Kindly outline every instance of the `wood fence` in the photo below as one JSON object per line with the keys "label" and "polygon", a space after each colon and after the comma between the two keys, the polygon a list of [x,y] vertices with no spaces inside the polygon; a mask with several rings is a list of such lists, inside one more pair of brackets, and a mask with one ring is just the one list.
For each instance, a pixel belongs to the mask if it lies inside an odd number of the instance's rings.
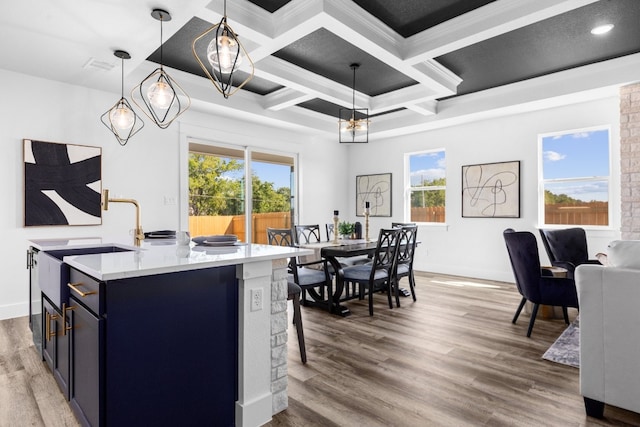
{"label": "wood fence", "polygon": [[[608,202],[591,202],[578,205],[572,204],[550,204],[545,206],[545,224],[551,224],[580,225],[593,225],[604,226],[608,225]],[[411,222],[445,222],[445,206],[437,206],[433,207],[411,207]]]}
{"label": "wood fence", "polygon": [[445,223],[445,206],[435,206],[433,207],[412,207],[411,210],[411,218],[410,216],[412,222],[436,222]]}
{"label": "wood fence", "polygon": [[561,204],[549,204],[545,206],[545,224],[551,224],[580,225],[594,225],[605,226],[609,224],[608,217],[608,202],[591,202],[577,205]]}
{"label": "wood fence", "polygon": [[[207,235],[226,234],[232,234],[237,235],[240,241],[246,241],[245,224],[245,215],[237,215],[233,216],[189,216],[189,230],[192,237]],[[267,244],[266,230],[268,227],[275,228],[291,228],[290,212],[274,212],[270,213],[252,214],[252,243]]]}

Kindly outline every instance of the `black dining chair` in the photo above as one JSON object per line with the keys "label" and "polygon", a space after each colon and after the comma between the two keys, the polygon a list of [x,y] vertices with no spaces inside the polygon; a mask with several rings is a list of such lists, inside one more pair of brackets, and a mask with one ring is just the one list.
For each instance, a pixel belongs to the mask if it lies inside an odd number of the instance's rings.
{"label": "black dining chair", "polygon": [[601,264],[597,259],[588,259],[588,254],[586,234],[585,229],[578,227],[564,229],[541,229],[539,230],[542,241],[552,266],[564,268],[568,271],[568,277],[573,278],[575,269],[579,264]]}
{"label": "black dining chair", "polygon": [[295,225],[294,227],[295,231],[296,243],[300,244],[303,243],[316,243],[321,241],[320,229],[318,224],[314,224],[312,225]]}
{"label": "black dining chair", "polygon": [[300,303],[301,294],[302,290],[301,287],[294,283],[288,281],[288,293],[287,300],[291,300],[293,305],[293,323],[295,324],[299,346],[302,364],[306,364],[307,360],[306,349],[303,330]]}
{"label": "black dining chair", "polygon": [[356,283],[359,287],[359,293],[361,300],[367,292],[368,293],[369,313],[371,317],[373,314],[373,294],[378,291],[386,289],[389,307],[393,308],[391,296],[393,280],[393,270],[397,257],[399,246],[400,235],[402,230],[398,228],[391,229],[380,229],[376,249],[371,263],[347,267],[343,268],[345,286],[349,283]]}
{"label": "black dining chair", "polygon": [[[302,290],[302,296],[301,301],[302,305],[306,305],[306,295],[308,292],[315,301],[324,301],[324,293],[326,288],[328,295],[332,295],[332,280],[327,261],[324,259],[309,261],[303,261],[295,257],[291,257],[289,261],[289,267],[288,282],[297,284]],[[287,246],[295,246],[292,229],[266,228],[268,244],[272,245]],[[331,309],[330,303],[327,309]]]}
{"label": "black dining chair", "polygon": [[549,270],[541,269],[537,242],[533,233],[524,231],[518,233],[512,229],[506,229],[503,234],[515,279],[516,287],[523,297],[511,322],[515,324],[527,300],[534,304],[526,336],[530,337],[540,304],[562,307],[565,323],[569,324],[567,307],[579,308],[575,283],[573,279],[567,278],[552,277]]}
{"label": "black dining chair", "polygon": [[334,224],[332,223],[326,223],[325,226],[327,240],[328,242],[333,240],[334,238]]}
{"label": "black dining chair", "polygon": [[391,225],[393,228],[407,226],[414,226],[418,225],[414,222],[392,222]]}
{"label": "black dining chair", "polygon": [[413,265],[415,252],[417,241],[417,225],[406,225],[401,227],[400,241],[397,258],[394,268],[393,279],[393,287],[395,292],[396,304],[400,308],[399,291],[399,282],[403,277],[407,277],[409,282],[410,290],[413,300],[416,301],[414,272],[413,271]]}

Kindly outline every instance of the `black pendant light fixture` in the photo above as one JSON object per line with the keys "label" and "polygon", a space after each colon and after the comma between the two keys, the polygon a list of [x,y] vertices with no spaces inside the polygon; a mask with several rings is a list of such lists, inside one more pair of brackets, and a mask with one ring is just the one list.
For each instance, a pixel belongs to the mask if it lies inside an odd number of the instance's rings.
{"label": "black pendant light fixture", "polygon": [[163,67],[162,23],[171,20],[171,16],[167,11],[159,9],[154,9],[151,14],[153,18],[160,21],[160,67],[156,69],[150,74],[137,86],[132,91],[132,99],[153,122],[160,128],[165,129],[178,117],[188,109],[191,103],[191,99],[175,80],[169,76]]}
{"label": "black pendant light fixture", "polygon": [[[227,24],[226,0],[224,0],[224,15],[219,23],[211,27],[193,40],[192,45],[192,52],[203,71],[219,92],[226,98],[235,93],[254,77],[254,65],[233,29]],[[198,56],[196,44],[203,39],[208,35],[213,36],[207,46],[205,62]],[[248,76],[234,86],[234,77],[237,77],[239,68],[244,62],[249,70]],[[211,70],[205,65],[206,61],[210,66]]]}
{"label": "black pendant light fixture", "polygon": [[368,129],[370,121],[368,118],[368,108],[355,109],[356,71],[359,67],[359,64],[355,63],[349,66],[353,71],[353,88],[352,109],[341,108],[339,111],[339,143],[368,143]]}
{"label": "black pendant light fixture", "polygon": [[124,96],[124,59],[130,59],[130,55],[126,51],[116,50],[113,54],[122,60],[121,68],[122,72],[121,79],[121,97],[119,101],[101,116],[102,123],[114,134],[120,145],[124,146],[130,138],[140,131],[144,127],[144,123],[138,115],[134,111],[129,102]]}

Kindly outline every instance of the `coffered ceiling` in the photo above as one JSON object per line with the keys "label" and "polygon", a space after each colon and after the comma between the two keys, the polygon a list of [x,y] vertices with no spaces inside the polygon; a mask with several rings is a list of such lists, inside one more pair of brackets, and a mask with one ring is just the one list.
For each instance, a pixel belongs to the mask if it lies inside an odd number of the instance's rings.
{"label": "coffered ceiling", "polygon": [[[481,109],[499,109],[609,87],[637,80],[640,46],[640,0],[227,0],[227,18],[255,64],[255,78],[235,95],[225,100],[206,79],[191,52],[192,40],[223,17],[224,0],[162,0],[158,2],[117,0],[33,0],[14,3],[0,18],[0,68],[119,93],[120,61],[111,54],[116,49],[127,50],[133,58],[125,63],[125,84],[132,88],[160,63],[160,23],[151,17],[151,9],[162,8],[170,12],[173,20],[162,24],[163,36],[162,61],[171,75],[192,96],[194,110],[267,122],[275,125],[336,133],[338,109],[352,106],[352,63],[361,64],[356,75],[356,108],[368,108],[372,117],[371,138],[411,132]],[[614,24],[612,32],[597,37],[589,32],[593,27],[604,23]]]}

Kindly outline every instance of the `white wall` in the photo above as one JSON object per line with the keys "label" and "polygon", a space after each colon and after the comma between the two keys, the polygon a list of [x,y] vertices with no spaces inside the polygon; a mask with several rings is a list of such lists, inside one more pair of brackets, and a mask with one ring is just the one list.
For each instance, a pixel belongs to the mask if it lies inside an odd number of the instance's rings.
{"label": "white wall", "polygon": [[[539,240],[538,227],[538,161],[538,134],[602,125],[611,125],[612,152],[612,191],[614,212],[611,230],[588,230],[588,243],[590,255],[606,250],[608,242],[619,237],[620,220],[619,167],[619,113],[618,96],[574,105],[480,121],[351,147],[349,152],[350,170],[349,194],[355,194],[355,175],[392,172],[392,218],[372,218],[371,223],[374,229],[391,225],[391,221],[409,220],[403,217],[403,157],[404,153],[439,148],[446,148],[447,177],[446,216],[447,226],[420,226],[418,236],[422,243],[416,252],[415,267],[418,270],[514,282],[502,235],[504,228],[533,231],[538,238],[541,262],[548,263],[548,258]],[[521,217],[517,219],[461,218],[461,167],[464,165],[521,160]],[[356,215],[350,203],[351,215]]]}
{"label": "white wall", "polygon": [[346,209],[346,162],[345,149],[331,139],[300,131],[277,129],[230,119],[222,119],[190,110],[177,122],[162,131],[147,119],[143,130],[122,147],[100,121],[100,116],[117,101],[119,94],[107,93],[0,70],[0,79],[3,83],[3,101],[0,107],[2,146],[0,161],[0,186],[4,208],[0,213],[0,224],[3,241],[0,251],[2,262],[3,279],[0,285],[0,319],[26,315],[28,311],[28,272],[26,268],[26,253],[29,239],[122,235],[134,227],[135,211],[132,205],[114,204],[103,215],[102,226],[23,227],[23,138],[102,147],[102,188],[108,188],[112,197],[134,198],[140,202],[143,228],[147,230],[180,229],[180,205],[165,205],[164,196],[180,198],[180,174],[185,172],[180,167],[180,151],[189,136],[206,140],[270,148],[299,154],[300,182],[303,186],[301,219],[318,222],[325,220],[321,212],[331,209]]}

